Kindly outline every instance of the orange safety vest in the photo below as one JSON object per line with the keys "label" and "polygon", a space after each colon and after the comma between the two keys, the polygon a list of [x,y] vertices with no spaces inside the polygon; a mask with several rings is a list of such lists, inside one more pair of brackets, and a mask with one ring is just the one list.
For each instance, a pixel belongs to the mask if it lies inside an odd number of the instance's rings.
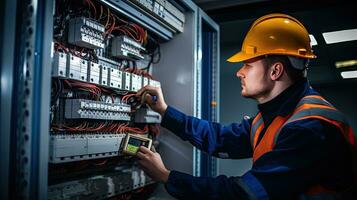
{"label": "orange safety vest", "polygon": [[[261,133],[264,128],[264,123],[262,118],[262,114],[259,112],[252,122],[250,135],[253,149],[253,163],[264,154],[268,152],[273,150],[279,135],[281,129],[287,124],[296,121],[306,119],[319,119],[325,121],[334,125],[338,127],[345,138],[351,146],[354,164],[354,170],[357,168],[356,157],[357,148],[356,139],[352,129],[349,125],[347,121],[342,114],[327,101],[322,97],[318,95],[309,95],[302,98],[297,105],[293,112],[284,117],[282,116],[277,116],[267,128],[265,133],[262,138],[259,144],[257,144],[259,138]],[[306,193],[309,194],[316,194],[328,192],[332,191],[325,190],[321,185],[317,185],[310,188]],[[355,180],[357,180],[357,172],[355,171]]]}

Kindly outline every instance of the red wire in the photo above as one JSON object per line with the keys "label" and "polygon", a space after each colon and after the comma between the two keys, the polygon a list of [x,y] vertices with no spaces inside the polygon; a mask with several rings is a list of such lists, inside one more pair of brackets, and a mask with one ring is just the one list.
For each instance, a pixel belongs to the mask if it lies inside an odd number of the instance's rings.
{"label": "red wire", "polygon": [[94,8],[94,18],[97,19],[96,17],[97,15],[97,11],[95,6],[91,0],[86,0],[88,4]]}

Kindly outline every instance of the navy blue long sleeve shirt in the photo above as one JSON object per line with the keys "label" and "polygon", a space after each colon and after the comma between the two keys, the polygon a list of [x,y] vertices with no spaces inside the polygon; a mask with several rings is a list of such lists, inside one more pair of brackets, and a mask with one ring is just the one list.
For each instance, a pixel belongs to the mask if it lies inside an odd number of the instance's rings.
{"label": "navy blue long sleeve shirt", "polygon": [[[318,119],[306,119],[287,124],[281,131],[273,150],[263,155],[253,164],[252,169],[240,177],[228,177],[223,175],[216,177],[198,177],[172,170],[165,186],[168,192],[173,196],[180,199],[293,199],[300,195],[310,186],[319,184],[326,188],[336,190],[343,190],[352,183],[350,153],[347,142],[337,127]],[[251,157],[253,152],[250,137],[250,129],[253,119],[244,119],[240,123],[233,123],[227,126],[188,116],[169,106],[164,115],[161,125],[174,133],[182,139],[188,141],[196,147],[214,156],[219,157],[235,159]],[[272,100],[258,106],[267,127],[276,116],[285,116],[292,112],[300,99],[304,96],[311,94],[318,94],[309,85],[306,80],[291,86]]]}

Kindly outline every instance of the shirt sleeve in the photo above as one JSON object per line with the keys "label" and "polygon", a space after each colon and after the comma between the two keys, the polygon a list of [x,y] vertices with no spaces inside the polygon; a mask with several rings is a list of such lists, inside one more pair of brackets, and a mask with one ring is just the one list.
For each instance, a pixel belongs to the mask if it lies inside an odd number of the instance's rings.
{"label": "shirt sleeve", "polygon": [[214,156],[224,158],[246,158],[252,156],[252,149],[250,141],[250,128],[251,120],[243,119],[242,124],[233,123],[227,126],[224,126],[218,123],[215,123],[189,116],[169,106],[164,114],[161,125],[177,135],[182,139],[189,142],[196,147]]}

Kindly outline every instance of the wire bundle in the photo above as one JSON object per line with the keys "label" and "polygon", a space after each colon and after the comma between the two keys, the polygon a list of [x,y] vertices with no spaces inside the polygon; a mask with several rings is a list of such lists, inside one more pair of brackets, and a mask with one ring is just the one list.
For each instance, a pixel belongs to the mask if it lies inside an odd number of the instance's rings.
{"label": "wire bundle", "polygon": [[103,90],[95,85],[87,83],[76,81],[68,80],[64,80],[65,83],[71,88],[75,88],[82,91],[89,92],[95,100],[99,100],[101,96],[102,91]]}
{"label": "wire bundle", "polygon": [[[136,41],[142,44],[146,44],[148,35],[146,30],[140,26],[134,23],[126,21],[126,20],[120,18],[116,15],[111,12],[109,8],[106,8],[107,12],[105,12],[103,7],[104,6],[100,5],[100,11],[98,17],[97,14],[97,10],[98,6],[93,3],[92,0],[86,0],[86,2],[91,11],[89,15],[89,17],[93,18],[103,23],[104,27],[105,27],[106,31],[103,36],[107,37],[112,34],[113,31],[118,31],[125,35],[129,36],[130,37]],[[91,15],[94,14],[94,16]]]}
{"label": "wire bundle", "polygon": [[149,130],[149,129],[148,125],[145,125],[143,129],[141,129],[137,127],[130,127],[128,123],[122,123],[104,122],[92,124],[89,122],[83,122],[79,124],[71,126],[66,124],[54,125],[52,127],[53,130],[58,131],[64,131],[73,133],[94,132],[104,132],[111,133],[124,134],[130,132],[130,133],[141,134],[147,134]]}

